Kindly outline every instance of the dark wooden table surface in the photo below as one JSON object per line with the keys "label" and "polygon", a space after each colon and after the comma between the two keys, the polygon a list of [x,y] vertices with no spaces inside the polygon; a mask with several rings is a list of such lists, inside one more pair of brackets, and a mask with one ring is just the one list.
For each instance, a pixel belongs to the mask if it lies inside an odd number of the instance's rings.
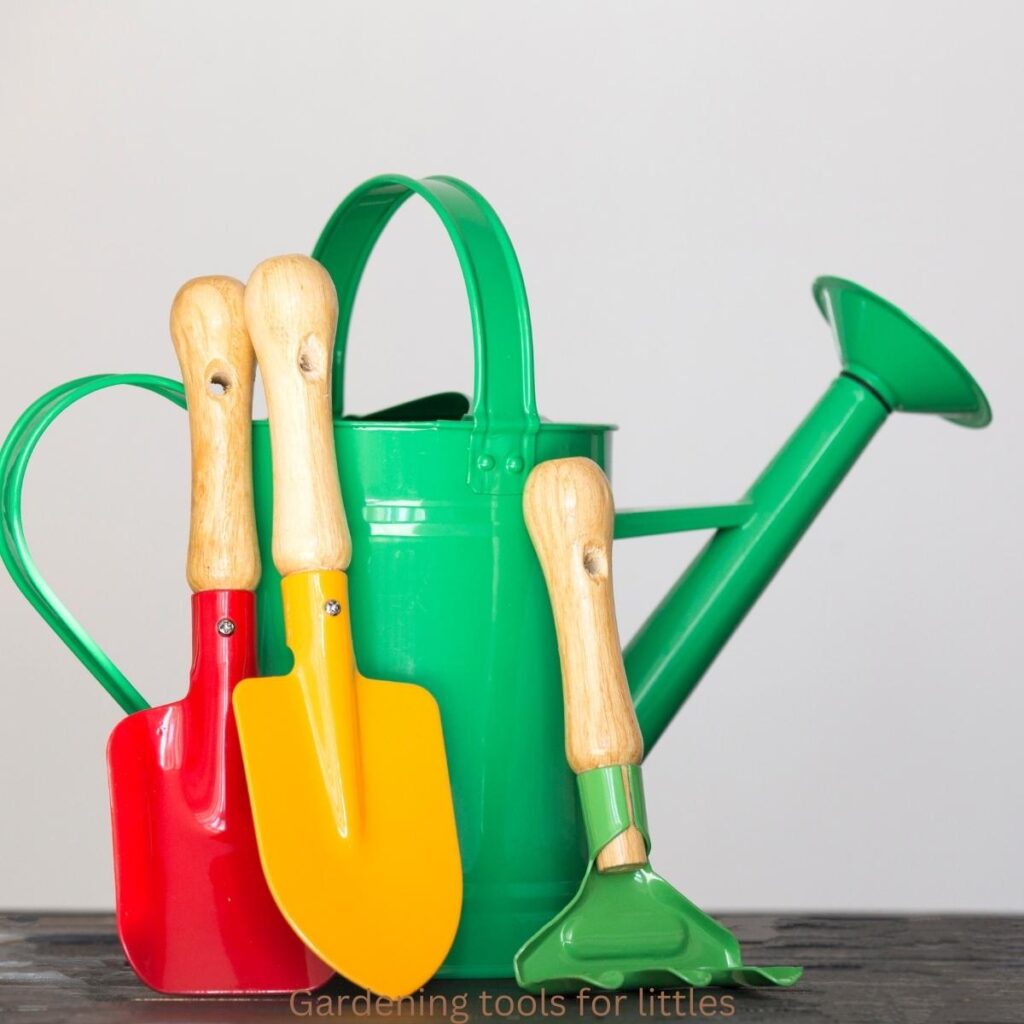
{"label": "dark wooden table surface", "polygon": [[[747,962],[769,964],[803,964],[808,970],[793,990],[707,990],[717,1001],[706,1005],[703,1016],[685,992],[678,1005],[640,1006],[634,993],[624,999],[619,1012],[600,1018],[568,997],[561,1024],[579,1020],[708,1020],[856,1024],[930,1024],[1024,1024],[1024,917],[938,916],[832,916],[828,915],[721,915],[742,941]],[[7,1021],[113,1024],[140,1021],[215,1024],[245,1021],[367,1020],[347,1007],[337,1013],[338,999],[357,992],[339,980],[315,995],[298,997],[293,1008],[286,997],[185,999],[158,995],[139,983],[122,957],[112,915],[0,913],[0,1020]],[[532,1019],[525,1015],[508,1015],[511,1001],[523,996],[510,980],[487,982],[440,981],[429,986],[424,996],[434,996],[435,1012],[404,1012],[400,1021],[448,1020],[454,1023]]]}

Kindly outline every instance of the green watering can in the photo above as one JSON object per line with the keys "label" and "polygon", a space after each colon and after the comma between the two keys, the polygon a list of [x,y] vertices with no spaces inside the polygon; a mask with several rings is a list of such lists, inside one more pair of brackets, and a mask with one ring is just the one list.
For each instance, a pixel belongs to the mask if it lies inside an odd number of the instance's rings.
{"label": "green watering can", "polygon": [[[585,866],[585,841],[573,776],[565,764],[559,659],[545,583],[523,521],[522,491],[532,466],[544,460],[586,455],[608,470],[612,426],[541,421],[535,404],[530,320],[522,277],[511,243],[494,211],[475,190],[453,178],[382,176],[360,185],[337,209],[313,251],[335,280],[340,306],[334,373],[335,442],[354,551],[350,572],[354,635],[364,673],[375,678],[414,679],[434,692],[442,712],[465,878],[462,924],[441,975],[462,978],[511,976],[515,950],[572,898]],[[986,397],[965,369],[939,342],[884,300],[845,280],[820,278],[813,294],[839,345],[841,373],[740,502],[709,507],[617,512],[614,537],[624,538],[691,530],[715,530],[705,547],[625,650],[625,664],[646,749],[650,749],[843,477],[892,411],[933,412],[964,426],[983,427],[991,418]],[[395,211],[415,193],[439,215],[458,254],[470,305],[476,355],[472,409],[458,396],[440,396],[362,419],[343,418],[343,372],[349,323],[359,281],[372,248]],[[53,418],[84,395],[119,383],[145,388],[183,406],[181,384],[150,375],[102,375],[75,380],[44,395],[20,417],[0,453],[3,528],[0,554],[21,590],[102,685],[131,713],[148,705],[51,592],[31,562],[20,520],[21,485],[31,452]],[[253,426],[255,494],[264,575],[258,591],[259,661],[266,675],[287,673],[291,658],[284,645],[279,581],[271,557],[271,460],[268,424],[262,420]]]}

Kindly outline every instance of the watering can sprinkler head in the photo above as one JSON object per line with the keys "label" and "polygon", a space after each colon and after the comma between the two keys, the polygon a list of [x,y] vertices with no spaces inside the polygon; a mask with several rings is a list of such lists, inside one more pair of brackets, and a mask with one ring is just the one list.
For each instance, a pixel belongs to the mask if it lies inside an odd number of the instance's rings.
{"label": "watering can sprinkler head", "polygon": [[853,282],[836,277],[827,276],[816,279],[813,286],[814,298],[822,313],[831,324],[845,374],[868,386],[891,411],[937,414],[962,426],[981,428],[991,421],[991,410],[987,398],[972,376],[946,347],[904,313],[884,299]]}

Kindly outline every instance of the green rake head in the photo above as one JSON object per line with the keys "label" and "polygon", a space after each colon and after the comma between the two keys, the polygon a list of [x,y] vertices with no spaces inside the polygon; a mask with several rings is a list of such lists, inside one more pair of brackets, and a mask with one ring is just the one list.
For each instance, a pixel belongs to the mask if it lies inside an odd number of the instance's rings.
{"label": "green rake head", "polygon": [[555,992],[574,991],[586,986],[605,989],[630,989],[642,987],[791,986],[803,973],[800,967],[756,967],[743,965],[739,943],[732,933],[685,898],[648,866],[626,873],[600,873],[592,865],[572,902],[522,947],[515,960],[516,978],[525,989]]}
{"label": "green rake head", "polygon": [[649,842],[639,767],[611,766],[577,776],[591,853],[585,880],[568,906],[525,944],[515,956],[515,975],[522,988],[562,993],[586,987],[616,989],[644,987],[791,986],[803,974],[800,967],[756,967],[743,964],[739,943],[731,932],[688,900],[647,865],[620,872],[600,872],[596,865],[596,853],[629,826],[635,825]]}

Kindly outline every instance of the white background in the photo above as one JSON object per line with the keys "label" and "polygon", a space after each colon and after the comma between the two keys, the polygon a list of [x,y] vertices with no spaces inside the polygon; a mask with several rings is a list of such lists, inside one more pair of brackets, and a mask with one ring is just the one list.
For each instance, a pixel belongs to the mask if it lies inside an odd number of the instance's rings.
{"label": "white background", "polygon": [[[7,3],[0,5],[0,417],[4,431],[28,402],[59,381],[100,370],[178,373],[165,326],[170,300],[182,280],[201,273],[246,274],[265,255],[308,250],[335,204],[362,179],[382,171],[456,174],[480,188],[502,215],[522,261],[534,317],[540,411],[553,419],[618,421],[614,477],[619,505],[690,503],[737,498],[835,374],[835,352],[808,290],[817,273],[849,275],[891,298],[948,342],[989,392],[996,423],[979,434],[931,418],[893,417],[647,761],[656,867],[706,907],[1024,910],[1022,871],[1022,438],[1021,240],[1024,235],[1024,9],[1015,3],[532,4]],[[111,393],[76,406],[45,439],[29,476],[24,509],[33,550],[53,586],[153,702],[181,695],[188,675],[187,437],[182,413],[150,395]],[[0,907],[110,907],[113,903],[103,744],[119,712],[5,579],[0,577]],[[353,327],[351,407],[359,411],[472,382],[468,319],[454,256],[425,208],[409,204],[387,233],[369,270]],[[693,538],[625,541],[616,547],[620,622],[628,637],[702,540]]]}

